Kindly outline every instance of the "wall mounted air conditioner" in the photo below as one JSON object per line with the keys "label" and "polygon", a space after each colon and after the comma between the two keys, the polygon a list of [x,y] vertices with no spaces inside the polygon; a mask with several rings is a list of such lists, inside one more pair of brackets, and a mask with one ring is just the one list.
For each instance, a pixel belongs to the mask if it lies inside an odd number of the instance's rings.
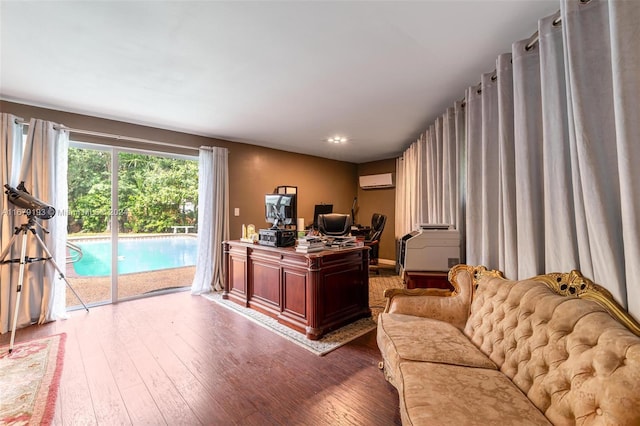
{"label": "wall mounted air conditioner", "polygon": [[392,173],[386,173],[382,174],[359,176],[359,184],[362,189],[370,189],[389,188],[393,187]]}

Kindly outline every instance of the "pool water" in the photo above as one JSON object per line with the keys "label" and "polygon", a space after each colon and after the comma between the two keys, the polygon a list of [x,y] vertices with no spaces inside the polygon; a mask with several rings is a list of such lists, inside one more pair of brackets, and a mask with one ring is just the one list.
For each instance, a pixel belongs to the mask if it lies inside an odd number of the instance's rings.
{"label": "pool water", "polygon": [[[171,268],[195,265],[197,253],[197,239],[190,237],[163,237],[159,238],[130,238],[120,239],[118,243],[118,274],[123,274],[152,271]],[[83,256],[80,261],[73,263],[74,270],[78,276],[111,276],[111,242],[107,240],[87,240],[73,242],[82,248]]]}

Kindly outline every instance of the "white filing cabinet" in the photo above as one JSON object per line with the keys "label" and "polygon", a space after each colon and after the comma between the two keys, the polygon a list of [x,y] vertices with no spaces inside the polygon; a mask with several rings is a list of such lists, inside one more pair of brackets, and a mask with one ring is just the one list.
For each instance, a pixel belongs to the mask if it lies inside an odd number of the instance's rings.
{"label": "white filing cabinet", "polygon": [[400,263],[403,271],[446,271],[460,262],[460,236],[459,232],[448,225],[419,225],[419,229],[408,234],[403,237],[400,243]]}

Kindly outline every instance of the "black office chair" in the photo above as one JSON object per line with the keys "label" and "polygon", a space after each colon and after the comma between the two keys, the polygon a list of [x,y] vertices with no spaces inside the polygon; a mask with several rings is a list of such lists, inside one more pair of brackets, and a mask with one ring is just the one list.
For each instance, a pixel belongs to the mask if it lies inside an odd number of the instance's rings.
{"label": "black office chair", "polygon": [[322,214],[318,215],[318,230],[320,234],[328,236],[345,236],[349,234],[351,229],[351,217],[347,214],[332,213],[330,214]]}
{"label": "black office chair", "polygon": [[365,245],[371,248],[369,255],[369,265],[377,265],[378,263],[379,245],[380,239],[386,223],[387,216],[383,214],[375,213],[372,215],[371,228],[370,233],[365,239]]}

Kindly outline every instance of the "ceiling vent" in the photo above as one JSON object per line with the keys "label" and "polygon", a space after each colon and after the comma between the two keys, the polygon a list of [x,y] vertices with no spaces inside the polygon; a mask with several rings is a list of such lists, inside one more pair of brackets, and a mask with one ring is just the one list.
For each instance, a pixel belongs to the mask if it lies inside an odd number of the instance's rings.
{"label": "ceiling vent", "polygon": [[359,184],[362,189],[369,189],[392,188],[393,186],[392,173],[386,173],[382,174],[359,176]]}

